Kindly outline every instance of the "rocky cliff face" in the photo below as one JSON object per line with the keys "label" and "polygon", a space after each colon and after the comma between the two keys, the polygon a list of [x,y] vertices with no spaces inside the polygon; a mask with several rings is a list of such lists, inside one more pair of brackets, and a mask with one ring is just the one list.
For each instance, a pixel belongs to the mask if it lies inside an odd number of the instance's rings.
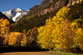
{"label": "rocky cliff face", "polygon": [[42,0],[41,4],[39,5],[37,5],[31,8],[28,15],[31,14],[29,15],[34,14],[36,14],[34,13],[42,15],[52,11],[53,10],[61,7],[67,5],[68,1],[69,0]]}
{"label": "rocky cliff face", "polygon": [[42,4],[41,2],[40,7],[45,7],[49,4],[55,2],[53,1],[58,1],[56,0],[42,0]]}
{"label": "rocky cliff face", "polygon": [[[41,7],[43,4],[44,8],[46,8],[40,11],[38,14],[38,15],[43,15],[54,11],[61,8],[61,7],[66,6],[68,4],[68,0],[49,0],[48,2],[47,0],[43,0],[42,3],[40,4]],[[47,3],[45,3],[47,1]],[[44,5],[46,5],[44,6]],[[45,7],[45,6],[47,6]],[[44,4],[45,3],[45,4]]]}
{"label": "rocky cliff face", "polygon": [[[66,6],[68,7],[82,2],[83,0],[43,0],[41,4],[40,3],[40,7],[44,7],[45,9],[41,10],[38,14],[39,16],[42,15],[55,11],[56,9],[60,9],[61,7]],[[46,7],[47,8],[45,8],[45,7]]]}
{"label": "rocky cliff face", "polygon": [[69,6],[77,4],[82,2],[83,0],[69,0],[67,7],[69,7]]}
{"label": "rocky cliff face", "polygon": [[77,3],[81,3],[83,0],[42,0],[42,4],[41,2],[40,6],[45,7],[49,4],[52,3],[60,1],[63,3],[63,1],[69,2],[64,4],[68,4],[73,5]]}

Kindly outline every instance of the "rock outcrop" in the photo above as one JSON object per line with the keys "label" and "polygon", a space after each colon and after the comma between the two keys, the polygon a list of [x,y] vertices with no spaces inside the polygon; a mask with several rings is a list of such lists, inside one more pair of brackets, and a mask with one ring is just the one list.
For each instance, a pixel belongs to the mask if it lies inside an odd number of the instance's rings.
{"label": "rock outcrop", "polygon": [[[40,11],[40,12],[38,12],[38,16],[43,15],[55,11],[56,9],[58,9],[64,6],[70,7],[69,6],[75,5],[75,4],[81,3],[83,0],[43,0],[42,3],[40,4],[40,7],[44,6],[45,7],[45,6],[49,6],[49,4],[51,4],[50,7],[48,7]],[[44,6],[44,5],[46,5]]]}
{"label": "rock outcrop", "polygon": [[67,6],[68,7],[79,3],[83,2],[83,0],[69,0],[69,2]]}

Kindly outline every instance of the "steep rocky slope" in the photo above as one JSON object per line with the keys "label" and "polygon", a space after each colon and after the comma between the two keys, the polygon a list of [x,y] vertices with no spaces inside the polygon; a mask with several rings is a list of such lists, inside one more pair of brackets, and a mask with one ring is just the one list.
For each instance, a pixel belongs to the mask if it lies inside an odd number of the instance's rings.
{"label": "steep rocky slope", "polygon": [[31,8],[28,15],[34,14],[37,13],[39,15],[43,15],[54,11],[61,8],[61,7],[66,6],[68,7],[82,2],[83,0],[42,0],[41,4],[39,5],[37,5]]}

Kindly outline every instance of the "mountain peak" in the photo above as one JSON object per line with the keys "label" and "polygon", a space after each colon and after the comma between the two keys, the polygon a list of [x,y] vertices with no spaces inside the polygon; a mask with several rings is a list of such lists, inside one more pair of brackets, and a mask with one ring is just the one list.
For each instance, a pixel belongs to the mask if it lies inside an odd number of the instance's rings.
{"label": "mountain peak", "polygon": [[16,9],[12,9],[18,12],[19,11],[23,11],[23,10],[19,8],[14,8]]}
{"label": "mountain peak", "polygon": [[20,20],[20,18],[28,13],[28,11],[23,10],[19,8],[14,8],[16,9],[12,9],[4,12],[2,13],[4,14],[10,19],[11,19],[16,22],[19,20]]}

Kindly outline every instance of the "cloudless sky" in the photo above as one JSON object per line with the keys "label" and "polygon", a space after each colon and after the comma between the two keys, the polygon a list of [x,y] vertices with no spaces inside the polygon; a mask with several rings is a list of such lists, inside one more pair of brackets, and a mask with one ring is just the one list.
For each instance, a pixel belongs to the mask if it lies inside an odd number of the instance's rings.
{"label": "cloudless sky", "polygon": [[0,0],[0,10],[1,12],[5,11],[16,8],[20,8],[24,10],[28,10],[29,9],[35,5],[39,5],[40,4],[42,0]]}

